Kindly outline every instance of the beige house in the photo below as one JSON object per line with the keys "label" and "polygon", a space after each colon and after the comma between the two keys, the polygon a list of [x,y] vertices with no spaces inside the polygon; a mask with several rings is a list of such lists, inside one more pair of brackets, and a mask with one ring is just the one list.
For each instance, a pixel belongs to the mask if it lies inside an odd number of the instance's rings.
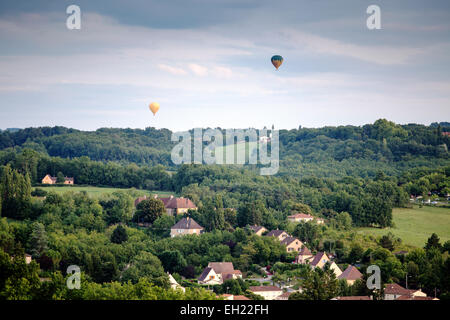
{"label": "beige house", "polygon": [[337,278],[338,277],[342,274],[342,272],[335,262],[331,261],[328,256],[323,252],[319,252],[321,253],[316,254],[309,264],[310,264],[312,268],[318,268],[323,269],[324,267],[327,263],[330,265],[330,269],[334,271],[334,272]]}
{"label": "beige house", "polygon": [[168,273],[170,286],[172,289],[177,290],[179,289],[183,291],[184,292],[185,292],[185,288],[178,284],[178,283],[173,277],[170,273]]}
{"label": "beige house", "polygon": [[[180,214],[184,214],[188,212],[188,210],[196,210],[198,209],[194,203],[190,199],[181,197],[182,198],[177,198],[172,195],[166,198],[159,198],[158,195],[154,195],[152,198],[161,200],[165,207],[167,215],[175,216]],[[140,202],[151,198],[146,196],[142,196],[137,198],[134,203],[136,207]]]}
{"label": "beige house", "polygon": [[288,221],[296,223],[297,222],[306,222],[313,221],[314,217],[308,214],[300,213],[296,213],[298,214],[291,215],[287,217]]}
{"label": "beige house", "polygon": [[266,234],[266,236],[270,237],[271,236],[276,238],[280,241],[281,241],[287,237],[289,237],[289,234],[286,232],[282,230],[280,230],[276,229],[278,230],[273,230]]}
{"label": "beige house", "polygon": [[199,225],[195,220],[189,217],[185,217],[178,221],[175,225],[171,227],[171,234],[170,232],[171,237],[181,236],[186,235],[193,234],[198,235],[202,233],[204,229],[204,228]]}
{"label": "beige house", "polygon": [[249,286],[249,291],[253,292],[253,293],[261,296],[266,300],[274,300],[283,294],[283,290],[281,288],[274,286]]}
{"label": "beige house", "polygon": [[389,283],[391,284],[386,284],[384,290],[384,300],[412,300],[416,299],[418,300],[421,298],[427,297],[427,295],[420,290],[410,289],[406,289],[399,285],[395,283]]}
{"label": "beige house", "polygon": [[363,276],[359,270],[355,267],[351,265],[349,265],[342,273],[338,278],[339,279],[344,279],[346,280],[348,285],[353,285],[356,280],[361,279],[362,279]]}
{"label": "beige house", "polygon": [[249,226],[249,229],[253,231],[256,235],[261,236],[262,236],[263,233],[267,231],[267,229],[265,227],[261,226],[253,225],[255,226]]}
{"label": "beige house", "polygon": [[288,236],[281,240],[281,244],[285,245],[286,247],[286,251],[289,252],[299,252],[301,249],[303,245],[303,243],[298,239],[294,237]]}
{"label": "beige house", "polygon": [[300,250],[296,258],[295,263],[300,264],[308,264],[313,257],[313,256],[309,249],[305,246],[303,246]]}
{"label": "beige house", "polygon": [[[42,180],[42,184],[56,184],[57,182],[57,177],[52,177],[51,175],[47,174]],[[72,177],[65,177],[64,180],[65,178],[64,184],[69,185],[73,185],[74,183],[74,178]]]}
{"label": "beige house", "polygon": [[302,213],[296,213],[298,214],[291,215],[287,217],[288,221],[291,222],[295,223],[304,222],[309,222],[314,221],[318,224],[324,224],[324,219],[315,217],[311,215]]}
{"label": "beige house", "polygon": [[198,208],[196,206],[190,199],[181,197],[182,198],[178,198],[171,196],[168,198],[159,198],[164,204],[168,215],[177,216],[175,215],[183,214],[187,213],[189,209],[193,210],[197,210]]}
{"label": "beige house", "polygon": [[198,279],[198,284],[209,284],[207,285],[221,284],[225,281],[229,279],[235,279],[242,278],[242,274],[240,270],[235,270],[231,262],[210,262],[206,268],[204,269],[202,273]]}

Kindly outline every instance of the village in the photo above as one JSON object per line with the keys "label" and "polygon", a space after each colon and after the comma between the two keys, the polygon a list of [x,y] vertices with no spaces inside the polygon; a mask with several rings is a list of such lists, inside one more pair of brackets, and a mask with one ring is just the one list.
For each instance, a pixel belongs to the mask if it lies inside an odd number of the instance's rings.
{"label": "village", "polygon": [[[345,281],[350,287],[355,281],[363,279],[363,275],[356,265],[349,265],[343,270],[339,267],[336,257],[329,253],[323,252],[312,253],[305,244],[297,238],[292,236],[283,230],[267,230],[264,226],[250,225],[246,228],[257,236],[264,237],[270,237],[279,242],[285,247],[287,253],[296,254],[293,264],[306,265],[313,269],[317,268],[322,269],[328,268],[333,271],[336,278]],[[190,210],[197,210],[196,205],[189,199],[183,197],[179,198],[172,196],[164,198],[160,198],[156,195],[152,198],[161,200],[164,204],[167,215],[181,218],[170,228],[170,237],[194,236],[204,233],[205,229],[189,216]],[[260,278],[248,278],[253,282],[261,282],[259,286],[249,286],[248,291],[265,300],[288,300],[290,295],[296,292],[302,292],[302,287],[295,289],[288,285],[280,285],[270,280],[275,276],[268,267],[262,269],[264,276]],[[222,285],[227,279],[245,279],[243,272],[235,269],[232,262],[220,261],[211,261],[196,280],[199,285],[208,288],[215,285]],[[440,300],[429,296],[420,290],[407,289],[396,283],[386,284],[383,290],[382,300]],[[320,225],[326,224],[324,219],[303,213],[296,213],[287,217],[288,221],[294,223],[314,223]],[[330,300],[373,300],[373,296],[337,296]],[[251,300],[243,295],[225,294],[219,295],[226,300]],[[171,288],[185,290],[182,286],[169,274]],[[134,204],[137,206],[149,197],[145,196],[136,199]],[[139,224],[144,227],[150,225],[143,223]]]}

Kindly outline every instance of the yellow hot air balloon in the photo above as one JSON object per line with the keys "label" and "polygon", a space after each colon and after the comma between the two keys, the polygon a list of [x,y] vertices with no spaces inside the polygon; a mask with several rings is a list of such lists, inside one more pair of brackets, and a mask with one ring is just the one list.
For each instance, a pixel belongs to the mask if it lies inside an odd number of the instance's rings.
{"label": "yellow hot air balloon", "polygon": [[152,112],[154,116],[155,116],[155,115],[158,111],[160,107],[159,103],[155,102],[152,102],[149,106],[150,111]]}

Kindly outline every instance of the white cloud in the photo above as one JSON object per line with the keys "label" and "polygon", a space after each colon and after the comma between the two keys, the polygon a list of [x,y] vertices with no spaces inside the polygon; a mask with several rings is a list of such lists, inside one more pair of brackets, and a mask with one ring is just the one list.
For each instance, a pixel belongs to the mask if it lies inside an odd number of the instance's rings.
{"label": "white cloud", "polygon": [[197,64],[190,63],[188,66],[191,71],[195,74],[199,76],[206,76],[208,74],[208,70],[207,68]]}
{"label": "white cloud", "polygon": [[163,70],[175,75],[185,75],[186,73],[186,71],[184,69],[170,66],[168,65],[163,64],[159,64],[158,67],[159,68],[162,70]]}

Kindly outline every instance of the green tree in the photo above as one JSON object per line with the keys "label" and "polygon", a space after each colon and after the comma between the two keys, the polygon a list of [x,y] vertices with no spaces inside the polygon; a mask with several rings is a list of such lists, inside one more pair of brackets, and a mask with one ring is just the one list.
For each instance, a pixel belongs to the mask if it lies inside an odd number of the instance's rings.
{"label": "green tree", "polygon": [[128,235],[126,230],[122,225],[118,225],[114,230],[111,236],[111,242],[118,244],[120,244],[127,241],[128,239]]}
{"label": "green tree", "polygon": [[41,223],[37,222],[34,222],[31,226],[32,230],[30,239],[29,246],[31,250],[31,253],[34,258],[40,257],[43,253],[47,251],[48,242],[47,235],[45,230],[45,226]]}
{"label": "green tree", "polygon": [[56,183],[59,184],[64,184],[65,180],[65,177],[63,173],[62,172],[58,172],[57,174],[57,178]]}
{"label": "green tree", "polygon": [[311,271],[309,271],[305,279],[301,283],[303,291],[300,293],[294,293],[289,296],[289,300],[329,300],[335,297],[339,294],[339,289],[340,289],[338,280],[336,278],[334,271],[329,268],[324,267],[324,270],[317,268]]}
{"label": "green tree", "polygon": [[138,222],[142,222],[153,223],[156,219],[160,217],[166,212],[164,204],[160,199],[148,199],[141,202],[137,205],[137,210],[133,219]]}

